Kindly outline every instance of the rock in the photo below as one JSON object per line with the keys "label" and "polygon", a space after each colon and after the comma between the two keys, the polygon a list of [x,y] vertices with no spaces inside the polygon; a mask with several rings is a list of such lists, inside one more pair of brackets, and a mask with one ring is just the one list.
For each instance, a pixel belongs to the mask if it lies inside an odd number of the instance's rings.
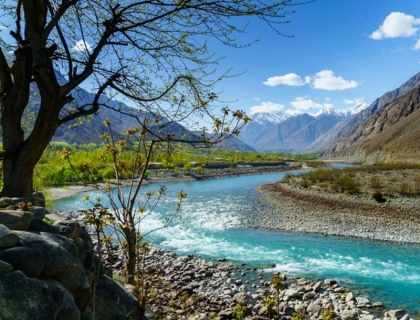
{"label": "rock", "polygon": [[290,298],[291,298],[299,296],[299,291],[295,289],[288,289],[284,294]]}
{"label": "rock", "polygon": [[355,298],[352,292],[349,292],[346,296],[346,300],[344,301],[348,302],[356,300],[355,299]]}
{"label": "rock", "polygon": [[55,277],[68,271],[70,267],[74,262],[74,258],[77,254],[77,248],[74,242],[60,235],[41,232],[37,233],[33,232],[16,231],[21,240],[21,245],[31,248],[36,248],[42,255],[44,259],[44,275],[48,277]]}
{"label": "rock", "polygon": [[251,295],[248,294],[244,292],[240,292],[240,293],[235,294],[232,300],[234,303],[238,303],[241,302],[245,304],[245,305],[254,304],[254,300]]}
{"label": "rock", "polygon": [[44,268],[44,260],[42,254],[38,251],[31,248],[23,247],[15,247],[7,249],[0,254],[0,259],[12,265],[14,270],[18,270],[24,273],[27,277],[34,278],[38,278],[41,274]]}
{"label": "rock", "polygon": [[46,209],[44,207],[38,206],[32,206],[28,208],[29,210],[33,215],[33,217],[40,219],[44,219],[46,214],[50,214],[50,212]]}
{"label": "rock", "polygon": [[224,263],[220,263],[218,267],[219,270],[226,271],[235,270],[237,268],[235,264],[231,262],[226,262]]}
{"label": "rock", "polygon": [[317,292],[321,289],[322,285],[322,283],[323,282],[319,281],[318,282],[314,284],[312,290],[316,292]]}
{"label": "rock", "polygon": [[74,221],[67,220],[65,221],[55,221],[53,225],[57,227],[58,227],[59,231],[60,234],[68,238],[74,239],[79,236],[80,228],[79,224],[78,223]]}
{"label": "rock", "polygon": [[0,276],[2,275],[10,272],[13,271],[13,266],[8,263],[4,261],[0,260]]}
{"label": "rock", "polygon": [[6,227],[11,230],[27,230],[31,222],[32,218],[33,218],[31,213],[26,211],[10,210],[0,210],[0,224],[2,224]]}
{"label": "rock", "polygon": [[233,311],[229,309],[225,310],[222,310],[218,315],[221,319],[222,320],[228,320],[232,319]]}
{"label": "rock", "polygon": [[307,307],[306,311],[309,312],[310,312],[314,315],[318,315],[322,308],[320,305],[316,304],[311,304]]}
{"label": "rock", "polygon": [[128,316],[135,319],[137,315],[136,304],[136,298],[130,295],[118,284],[108,277],[104,276],[99,279],[97,288],[96,289],[96,316],[98,319],[105,320],[124,319]]}
{"label": "rock", "polygon": [[73,320],[80,319],[80,312],[79,308],[75,305],[74,297],[63,287],[61,283],[55,280],[51,279],[50,279],[45,280],[45,281],[56,286],[61,288],[64,292],[64,297],[62,305],[56,319],[65,320]]}
{"label": "rock", "polygon": [[405,310],[401,309],[396,309],[394,310],[389,310],[387,313],[390,318],[395,318],[400,319],[406,314]]}
{"label": "rock", "polygon": [[22,202],[30,203],[36,206],[45,207],[45,199],[44,195],[40,192],[39,191],[36,195],[34,192],[33,196],[29,197],[13,197],[12,199],[12,203],[16,205]]}
{"label": "rock", "polygon": [[356,310],[352,309],[350,310],[346,310],[341,313],[341,316],[342,320],[357,320],[359,317],[358,312]]}
{"label": "rock", "polygon": [[325,279],[324,282],[325,285],[330,286],[331,286],[337,283],[336,280],[332,279]]}
{"label": "rock", "polygon": [[78,307],[82,310],[90,301],[92,291],[90,286],[84,269],[81,261],[74,258],[71,264],[69,269],[63,274],[57,276],[56,278],[74,297],[75,302]]}
{"label": "rock", "polygon": [[365,307],[366,305],[370,303],[369,299],[368,299],[364,297],[357,297],[356,299],[357,307]]}
{"label": "rock", "polygon": [[38,218],[34,217],[31,222],[29,228],[28,227],[27,231],[34,231],[43,232],[54,233],[58,234],[59,233],[59,229],[56,227],[47,223],[42,220]]}
{"label": "rock", "polygon": [[10,230],[5,226],[1,224],[0,225],[0,248],[8,248],[12,247],[16,245],[20,242],[20,238],[13,232]]}
{"label": "rock", "polygon": [[311,299],[315,297],[315,292],[311,291],[306,293],[305,293],[302,298],[303,301],[306,301]]}
{"label": "rock", "polygon": [[57,315],[63,307],[65,292],[60,287],[44,281],[27,277],[20,271],[15,271],[1,276],[0,287],[0,307],[2,319],[57,319]]}

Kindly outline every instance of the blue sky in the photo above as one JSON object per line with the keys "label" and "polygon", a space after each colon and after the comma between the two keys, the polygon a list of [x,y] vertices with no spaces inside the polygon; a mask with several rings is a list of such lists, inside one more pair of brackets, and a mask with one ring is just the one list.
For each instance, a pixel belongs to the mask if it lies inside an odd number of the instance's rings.
{"label": "blue sky", "polygon": [[384,93],[397,88],[420,70],[420,2],[416,0],[317,0],[312,3],[296,7],[296,13],[289,15],[291,23],[280,26],[280,31],[294,38],[280,37],[262,22],[251,21],[246,39],[255,39],[260,37],[260,41],[247,48],[238,49],[222,47],[212,48],[219,55],[225,56],[218,67],[223,70],[233,66],[233,73],[246,72],[240,76],[223,80],[217,88],[223,92],[221,99],[227,101],[232,109],[241,109],[250,114],[267,111],[279,111],[291,113],[302,112],[315,113],[324,107],[331,106],[337,109],[346,109],[358,103],[370,104]]}

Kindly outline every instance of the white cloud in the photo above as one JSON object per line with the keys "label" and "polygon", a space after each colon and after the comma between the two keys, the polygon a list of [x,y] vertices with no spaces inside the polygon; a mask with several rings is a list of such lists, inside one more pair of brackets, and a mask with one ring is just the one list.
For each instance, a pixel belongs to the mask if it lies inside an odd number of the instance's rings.
{"label": "white cloud", "polygon": [[305,83],[300,76],[294,73],[288,73],[288,74],[281,76],[276,76],[268,78],[267,80],[262,83],[268,86],[276,86],[282,84],[282,85],[295,86],[302,86],[306,83],[306,79],[305,78]]}
{"label": "white cloud", "polygon": [[420,50],[420,40],[418,40],[414,46],[413,49],[416,50]]}
{"label": "white cloud", "polygon": [[354,104],[355,102],[355,100],[349,99],[343,99],[343,102],[346,104]]}
{"label": "white cloud", "polygon": [[86,51],[90,52],[91,50],[91,46],[88,42],[81,40],[80,40],[74,45],[73,50],[76,51]]}
{"label": "white cloud", "polygon": [[284,105],[274,103],[270,102],[262,102],[260,105],[254,106],[250,108],[250,114],[251,116],[256,113],[267,113],[280,111],[284,109]]}
{"label": "white cloud", "polygon": [[381,26],[375,31],[369,37],[375,40],[387,38],[410,37],[415,35],[420,28],[414,26],[420,26],[420,19],[416,19],[414,16],[405,14],[400,12],[391,12],[385,19]]}
{"label": "white cloud", "polygon": [[313,87],[316,89],[320,89],[332,91],[333,90],[343,90],[357,87],[358,85],[357,81],[343,79],[341,76],[337,77],[334,76],[333,71],[329,70],[324,70],[317,73],[316,74],[313,80]]}
{"label": "white cloud", "polygon": [[331,101],[331,98],[330,97],[326,97],[325,100],[326,101]]}
{"label": "white cloud", "polygon": [[318,109],[334,107],[332,105],[328,103],[323,103],[325,104],[315,102],[312,100],[306,97],[296,97],[290,104],[298,110],[303,110]]}

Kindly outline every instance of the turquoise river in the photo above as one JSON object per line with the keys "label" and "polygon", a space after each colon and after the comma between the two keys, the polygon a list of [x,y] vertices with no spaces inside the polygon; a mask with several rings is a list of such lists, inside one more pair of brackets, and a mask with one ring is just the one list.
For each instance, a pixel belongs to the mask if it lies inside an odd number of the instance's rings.
{"label": "turquoise river", "polygon": [[[257,185],[278,181],[283,177],[285,173],[268,174],[199,181],[165,182],[167,193],[152,215],[143,222],[145,232],[162,226],[164,216],[175,208],[177,191],[183,190],[189,195],[182,206],[181,214],[182,218],[176,220],[168,227],[150,234],[149,239],[155,246],[176,251],[179,255],[192,254],[208,259],[224,258],[237,263],[245,263],[249,266],[274,266],[266,272],[280,271],[292,276],[307,277],[312,279],[325,278],[332,278],[359,294],[370,298],[372,302],[381,301],[387,309],[403,308],[415,317],[419,308],[420,294],[420,246],[415,244],[401,244],[342,237],[338,237],[244,228],[240,221],[252,210],[259,210],[258,194],[254,191]],[[50,210],[67,212],[90,206],[80,195],[53,201],[49,206]],[[160,184],[146,184],[142,193],[157,189]],[[99,197],[99,192],[85,192],[92,197]]]}

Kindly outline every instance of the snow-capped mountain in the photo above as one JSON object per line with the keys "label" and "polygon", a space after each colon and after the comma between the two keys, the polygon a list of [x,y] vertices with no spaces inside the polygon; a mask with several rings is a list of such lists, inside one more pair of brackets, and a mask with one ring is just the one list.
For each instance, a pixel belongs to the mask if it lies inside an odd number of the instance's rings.
{"label": "snow-capped mountain", "polygon": [[253,123],[258,123],[264,126],[268,126],[278,124],[286,120],[290,117],[290,115],[285,113],[279,112],[262,112],[260,113],[255,113],[252,115]]}

